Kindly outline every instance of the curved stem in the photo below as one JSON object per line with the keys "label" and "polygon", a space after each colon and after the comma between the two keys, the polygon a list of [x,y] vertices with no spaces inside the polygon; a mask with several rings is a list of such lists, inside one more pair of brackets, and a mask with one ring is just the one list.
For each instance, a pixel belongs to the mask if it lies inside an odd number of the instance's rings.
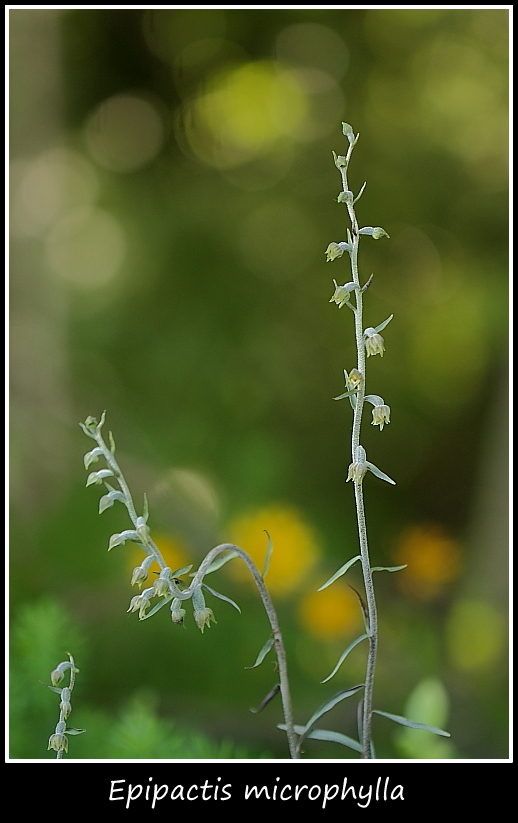
{"label": "curved stem", "polygon": [[283,639],[277,615],[264,581],[253,561],[247,553],[233,544],[222,544],[210,550],[200,565],[189,587],[190,591],[201,584],[208,567],[219,554],[225,551],[235,552],[249,568],[262,600],[273,634],[275,651],[277,656],[280,685],[280,691],[290,755],[292,759],[299,759],[300,755],[297,745],[297,735],[294,730],[292,708],[287,669],[287,661]]}

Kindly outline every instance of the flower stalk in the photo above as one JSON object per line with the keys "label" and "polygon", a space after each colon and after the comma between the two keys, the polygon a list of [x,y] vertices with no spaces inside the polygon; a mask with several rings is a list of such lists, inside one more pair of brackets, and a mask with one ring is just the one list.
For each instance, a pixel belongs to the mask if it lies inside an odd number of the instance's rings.
{"label": "flower stalk", "polygon": [[[368,470],[377,469],[366,460],[365,451],[360,443],[361,424],[365,400],[366,370],[366,357],[378,354],[382,357],[385,350],[383,337],[379,334],[381,327],[363,329],[363,293],[370,280],[362,288],[359,277],[358,257],[360,235],[370,235],[376,240],[389,235],[380,227],[365,227],[360,230],[355,211],[355,204],[363,192],[365,184],[355,199],[349,187],[347,174],[350,159],[358,138],[348,124],[343,124],[343,132],[349,143],[347,155],[334,158],[342,179],[342,191],[337,198],[338,202],[346,205],[350,223],[347,233],[347,243],[331,243],[326,250],[327,261],[332,261],[348,250],[353,281],[341,287],[335,283],[335,293],[332,299],[341,308],[345,303],[353,310],[357,361],[356,366],[346,378],[346,386],[355,393],[348,392],[340,397],[349,395],[353,411],[351,439],[351,453],[352,457],[347,479],[353,481],[361,562],[366,598],[366,625],[369,647],[359,726],[362,757],[370,760],[373,755],[371,725],[372,721],[374,677],[378,644],[378,619],[369,552],[363,491],[363,479]],[[374,403],[373,423],[382,429],[384,424],[388,423],[390,410],[379,397],[380,404]],[[354,306],[349,300],[353,293],[355,297]],[[383,479],[394,483],[385,474]]]}
{"label": "flower stalk", "polygon": [[[72,711],[71,696],[75,683],[75,675],[80,671],[75,666],[74,659],[72,655],[68,653],[69,660],[61,662],[51,673],[51,685],[47,687],[57,693],[60,697],[59,712],[60,710],[59,718],[53,734],[49,738],[47,750],[52,750],[56,751],[56,759],[59,760],[63,758],[63,754],[68,751],[68,735],[78,735],[84,733],[85,729],[77,729],[67,728],[67,719]],[[63,680],[66,671],[69,671],[69,685],[61,688],[56,685]]]}

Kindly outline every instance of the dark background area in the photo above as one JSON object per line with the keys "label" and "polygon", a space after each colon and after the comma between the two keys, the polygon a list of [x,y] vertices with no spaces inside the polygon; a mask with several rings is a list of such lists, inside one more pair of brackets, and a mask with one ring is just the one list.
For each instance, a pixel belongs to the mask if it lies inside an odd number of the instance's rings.
{"label": "dark background area", "polygon": [[[364,301],[366,326],[395,316],[383,333],[387,353],[368,360],[367,388],[391,406],[391,423],[380,433],[366,408],[361,437],[369,459],[397,481],[395,488],[368,474],[364,483],[372,565],[408,564],[406,571],[376,576],[381,635],[374,704],[381,709],[450,730],[451,740],[403,730],[379,716],[373,728],[378,757],[495,759],[508,757],[507,697],[508,161],[508,11],[500,9],[226,9],[10,9],[11,216],[10,337],[12,717],[11,758],[43,758],[57,715],[57,699],[38,684],[70,650],[80,667],[71,722],[88,733],[71,739],[68,757],[287,757],[279,703],[251,715],[276,680],[271,659],[248,672],[269,632],[253,588],[230,564],[214,576],[214,587],[240,602],[242,615],[217,599],[210,602],[218,622],[202,635],[188,613],[185,630],[172,625],[166,608],[144,623],[128,612],[131,571],[141,560],[132,543],[106,552],[109,536],[130,526],[123,506],[97,515],[97,487],[86,489],[82,455],[92,447],[77,423],[104,411],[138,508],[147,492],[152,535],[173,568],[198,561],[218,542],[235,540],[262,564],[268,529],[275,549],[267,578],[285,633],[297,724],[335,692],[362,681],[366,649],[357,647],[330,683],[319,684],[362,628],[357,603],[344,578],[320,594],[315,590],[358,550],[353,495],[345,480],[350,457],[351,406],[331,399],[343,392],[343,370],[356,366],[351,312],[330,303],[334,284],[350,281],[346,257],[326,264],[325,247],[346,239],[346,212],[335,200],[342,184],[331,153],[346,154],[342,120],[361,134],[348,173],[355,194],[368,181],[356,211],[361,225],[384,227],[391,239],[361,238],[361,281],[375,274]],[[324,726],[355,736],[355,707],[351,699],[330,713]],[[306,758],[357,757],[336,744],[307,741]],[[361,574],[355,566],[346,579],[361,589]]]}

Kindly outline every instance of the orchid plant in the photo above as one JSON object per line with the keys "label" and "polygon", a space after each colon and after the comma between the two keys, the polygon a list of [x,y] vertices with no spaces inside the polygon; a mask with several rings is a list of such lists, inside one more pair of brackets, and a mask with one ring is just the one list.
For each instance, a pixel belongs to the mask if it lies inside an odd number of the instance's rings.
{"label": "orchid plant", "polygon": [[[259,665],[273,648],[277,657],[278,681],[262,702],[260,710],[279,692],[285,721],[278,727],[286,733],[290,757],[299,760],[305,739],[325,740],[341,744],[360,754],[363,759],[375,758],[372,740],[372,719],[374,714],[382,715],[400,724],[447,736],[447,732],[373,708],[373,693],[378,641],[378,621],[372,573],[383,570],[393,572],[405,567],[373,567],[370,562],[363,491],[363,481],[368,472],[392,485],[394,481],[368,459],[360,440],[362,419],[365,402],[372,405],[372,424],[382,430],[390,421],[391,410],[380,395],[366,393],[366,362],[369,357],[385,354],[385,341],[381,334],[392,319],[392,315],[375,327],[363,327],[363,296],[372,281],[372,276],[361,284],[358,266],[359,239],[365,235],[377,240],[390,236],[382,227],[360,227],[354,209],[365,188],[364,183],[356,197],[349,188],[347,174],[352,152],[358,140],[351,126],[343,123],[343,132],[349,144],[346,155],[333,157],[342,179],[342,189],[337,199],[340,204],[345,204],[350,222],[345,241],[329,243],[326,252],[327,261],[333,261],[345,255],[349,257],[352,279],[340,286],[334,281],[335,290],[331,300],[341,308],[346,305],[353,315],[356,350],[356,364],[350,371],[344,370],[346,391],[335,399],[348,398],[352,409],[351,458],[347,478],[353,484],[358,528],[359,553],[340,567],[319,590],[330,586],[356,563],[361,562],[365,595],[356,592],[364,619],[365,631],[345,649],[325,683],[335,675],[351,651],[365,639],[368,643],[365,682],[341,691],[326,700],[304,725],[294,725],[285,649],[277,615],[265,583],[273,545],[269,535],[264,565],[260,573],[248,554],[237,546],[227,543],[211,548],[195,573],[191,565],[176,569],[169,568],[152,538],[148,524],[149,510],[145,496],[141,516],[137,511],[127,484],[115,456],[115,443],[110,431],[107,444],[103,438],[104,412],[99,421],[92,417],[80,424],[85,434],[95,441],[95,447],[84,456],[85,470],[102,458],[106,467],[89,473],[86,485],[102,485],[105,490],[99,501],[99,514],[120,501],[125,507],[131,522],[131,528],[111,535],[108,550],[130,541],[139,545],[144,555],[141,563],[132,571],[131,583],[140,590],[130,601],[128,612],[137,612],[140,620],[146,620],[168,605],[173,625],[183,625],[187,606],[190,600],[195,623],[202,632],[216,622],[214,611],[205,604],[206,593],[229,603],[239,611],[239,605],[207,584],[204,579],[232,559],[240,558],[248,568],[254,580],[270,623],[271,634],[257,656],[254,667]],[[320,718],[340,702],[361,693],[358,711],[358,740],[333,730],[316,727]],[[154,561],[160,570],[152,585],[142,589]],[[53,747],[67,748],[62,739],[54,736]],[[191,581],[187,584],[180,579],[190,573]]]}

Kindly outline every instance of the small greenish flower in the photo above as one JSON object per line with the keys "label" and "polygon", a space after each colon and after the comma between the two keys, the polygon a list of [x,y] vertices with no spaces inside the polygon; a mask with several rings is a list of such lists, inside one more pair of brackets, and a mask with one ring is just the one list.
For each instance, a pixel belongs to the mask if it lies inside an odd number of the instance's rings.
{"label": "small greenish flower", "polygon": [[68,752],[68,740],[65,734],[55,733],[50,736],[48,746],[48,750],[52,749],[57,752],[62,751]]}
{"label": "small greenish flower", "polygon": [[388,424],[390,421],[390,407],[385,404],[374,406],[372,413],[373,416],[372,425],[380,425],[380,431],[382,431],[384,424]]}
{"label": "small greenish flower", "polygon": [[64,675],[64,673],[57,668],[53,671],[52,671],[50,676],[52,685],[55,686],[63,679]]}
{"label": "small greenish flower", "polygon": [[346,482],[352,480],[356,482],[361,483],[367,471],[367,467],[365,463],[361,462],[355,462],[350,464],[348,472],[348,476]]}
{"label": "small greenish flower", "polygon": [[362,382],[362,376],[360,372],[354,367],[349,374],[346,380],[346,384],[348,389],[358,389]]}
{"label": "small greenish flower", "polygon": [[357,232],[361,235],[368,235],[373,237],[373,239],[377,240],[385,237],[389,238],[388,233],[381,227],[376,227],[366,226],[368,227],[363,227]]}
{"label": "small greenish flower", "polygon": [[159,597],[163,597],[170,594],[170,590],[169,583],[167,577],[159,576],[155,581],[153,586],[155,595]]}
{"label": "small greenish flower", "polygon": [[71,705],[70,700],[63,700],[63,697],[60,704],[60,710],[62,714],[65,719],[69,716],[72,710],[72,706]]}
{"label": "small greenish flower", "polygon": [[132,574],[131,585],[133,586],[138,583],[139,588],[142,588],[142,584],[146,581],[147,577],[148,577],[147,572],[142,566],[139,566],[134,569]]}
{"label": "small greenish flower", "polygon": [[356,289],[356,284],[352,282],[340,286],[339,287],[334,279],[333,280],[335,287],[335,291],[332,297],[329,302],[336,302],[340,309],[345,303],[349,304],[350,293]]}
{"label": "small greenish flower", "polygon": [[183,624],[186,611],[185,609],[181,608],[181,600],[178,598],[174,598],[171,607],[171,614],[172,620],[174,624],[182,625]]}
{"label": "small greenish flower", "polygon": [[134,596],[131,601],[127,612],[134,612],[139,610],[139,619],[142,619],[145,615],[145,613],[150,606],[150,597],[154,594],[154,589],[147,589],[142,594]]}
{"label": "small greenish flower", "polygon": [[347,166],[347,161],[345,156],[337,156],[335,152],[334,151],[332,152],[334,159],[335,164],[338,169],[339,169],[343,168]]}
{"label": "small greenish flower", "polygon": [[383,337],[372,328],[370,327],[365,330],[364,335],[365,345],[367,356],[379,354],[382,356],[385,350]]}
{"label": "small greenish flower", "polygon": [[339,244],[333,242],[328,245],[325,253],[327,258],[326,262],[329,262],[342,256],[345,250],[340,248]]}
{"label": "small greenish flower", "polygon": [[63,679],[65,671],[69,670],[73,667],[71,661],[63,661],[52,671],[50,676],[52,685],[55,686]]}
{"label": "small greenish flower", "polygon": [[205,626],[210,627],[211,622],[217,623],[214,616],[212,609],[206,607],[199,610],[194,610],[194,618],[199,628],[203,633]]}

